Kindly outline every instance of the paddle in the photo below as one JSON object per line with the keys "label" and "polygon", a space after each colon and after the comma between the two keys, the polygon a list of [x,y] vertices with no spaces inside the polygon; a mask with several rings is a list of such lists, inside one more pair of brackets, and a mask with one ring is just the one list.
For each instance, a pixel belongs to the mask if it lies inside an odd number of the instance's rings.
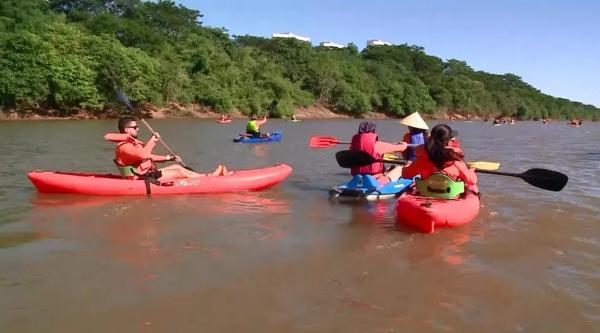
{"label": "paddle", "polygon": [[[355,151],[345,150],[336,153],[336,159],[341,167],[347,168],[358,167],[370,164],[374,162],[382,162],[392,164],[398,164],[402,165],[407,162],[394,155],[388,153],[384,154],[382,160],[377,160],[373,158],[367,153],[363,151]],[[467,162],[468,165],[480,170],[498,170],[500,166],[500,162],[476,161]]]}
{"label": "paddle", "polygon": [[314,148],[328,148],[338,144],[350,144],[350,142],[342,141],[341,141],[335,137],[331,136],[311,136],[309,140],[309,147]]}
{"label": "paddle", "polygon": [[[141,121],[147,128],[151,133],[155,133],[151,126],[145,121],[141,112],[135,110],[131,104],[129,100],[123,91],[117,88],[116,92],[117,98],[127,106],[127,108],[133,112],[138,114]],[[176,156],[172,149],[166,144],[162,138],[159,140],[164,147],[172,156]],[[176,161],[176,162],[185,168],[191,171],[195,171],[190,167],[188,166],[180,159]]]}
{"label": "paddle", "polygon": [[538,168],[532,168],[521,174],[484,170],[475,170],[481,173],[509,176],[523,179],[526,182],[532,185],[546,190],[558,192],[564,188],[568,181],[568,176],[562,173],[556,171]]}
{"label": "paddle", "polygon": [[[334,146],[338,144],[350,144],[350,142],[348,141],[342,141],[335,137],[331,136],[311,136],[309,140],[309,147],[314,148],[328,148]],[[421,144],[408,144],[408,147],[416,147],[420,145]]]}
{"label": "paddle", "polygon": [[[508,176],[520,178],[531,185],[535,186],[539,188],[551,191],[561,191],[568,182],[568,176],[562,173],[556,171],[538,168],[528,169],[526,172],[520,174],[478,169],[476,169],[477,172],[504,176]],[[359,167],[381,161],[374,158],[369,154],[363,151],[356,151],[344,150],[336,153],[336,160],[340,166],[346,168]],[[382,161],[385,162],[395,164],[405,164],[405,161]],[[483,165],[488,162],[484,162]]]}

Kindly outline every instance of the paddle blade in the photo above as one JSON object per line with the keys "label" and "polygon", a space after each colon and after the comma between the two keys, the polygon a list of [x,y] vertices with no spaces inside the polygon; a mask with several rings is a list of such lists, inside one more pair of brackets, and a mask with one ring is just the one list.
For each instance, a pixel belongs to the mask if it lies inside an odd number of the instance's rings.
{"label": "paddle blade", "polygon": [[133,110],[133,108],[128,98],[125,94],[121,89],[117,89],[116,91],[116,95],[118,99],[122,102],[131,110]]}
{"label": "paddle blade", "polygon": [[312,136],[309,140],[309,147],[314,148],[326,148],[331,147],[338,144],[341,144],[340,140],[335,137],[329,136]]}
{"label": "paddle blade", "polygon": [[362,151],[357,151],[344,150],[336,152],[336,156],[336,160],[340,167],[345,168],[350,168],[364,166],[372,164],[377,161],[370,155],[366,152]]}
{"label": "paddle blade", "polygon": [[562,173],[556,171],[538,168],[533,168],[520,175],[523,180],[532,185],[546,190],[553,191],[557,192],[562,190],[566,185],[568,181],[568,176]]}
{"label": "paddle blade", "polygon": [[383,160],[386,161],[397,161],[401,160],[401,158],[391,153],[384,153],[382,157]]}
{"label": "paddle blade", "polygon": [[474,162],[469,162],[467,163],[469,167],[474,167],[475,169],[482,170],[498,170],[500,166],[500,162],[477,161],[472,161]]}

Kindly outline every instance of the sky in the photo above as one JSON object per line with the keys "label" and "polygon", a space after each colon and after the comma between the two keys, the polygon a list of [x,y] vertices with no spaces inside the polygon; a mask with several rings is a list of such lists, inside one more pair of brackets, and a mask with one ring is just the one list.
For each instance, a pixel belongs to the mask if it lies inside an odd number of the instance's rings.
{"label": "sky", "polygon": [[270,37],[272,32],[289,32],[310,37],[312,44],[317,45],[324,40],[345,44],[352,42],[362,49],[368,39],[380,39],[391,43],[423,46],[427,54],[446,60],[455,59],[466,61],[473,69],[498,74],[513,73],[544,93],[600,107],[600,1],[596,0],[419,0],[299,0],[295,1],[275,0],[179,0],[175,3],[201,11],[203,26],[223,27],[232,35],[248,35]]}

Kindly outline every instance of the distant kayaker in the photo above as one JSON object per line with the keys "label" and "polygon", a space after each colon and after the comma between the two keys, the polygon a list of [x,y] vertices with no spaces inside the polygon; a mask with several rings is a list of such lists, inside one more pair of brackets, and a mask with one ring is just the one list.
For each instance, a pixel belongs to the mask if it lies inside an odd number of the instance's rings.
{"label": "distant kayaker", "polygon": [[454,139],[454,135],[451,127],[445,124],[438,124],[432,128],[429,136],[426,140],[426,144],[417,148],[416,153],[417,157],[414,161],[403,167],[398,167],[390,171],[387,176],[391,179],[400,177],[407,178],[411,178],[420,175],[421,179],[425,180],[433,174],[440,173],[445,175],[455,182],[462,181],[466,187],[470,187],[476,191],[477,177],[473,169],[469,168],[464,161],[462,149],[458,147]]}
{"label": "distant kayaker", "polygon": [[105,139],[117,143],[114,160],[124,178],[138,179],[147,176],[151,176],[154,178],[175,179],[182,178],[194,178],[204,176],[216,176],[228,174],[227,168],[223,165],[219,165],[213,173],[209,174],[200,174],[186,169],[180,165],[176,164],[160,169],[157,168],[156,163],[171,161],[181,162],[180,156],[166,155],[157,155],[152,153],[152,151],[161,137],[158,132],[153,133],[151,137],[145,144],[138,139],[139,127],[134,117],[124,117],[119,120],[118,124],[119,134],[115,133],[110,133],[105,135]]}
{"label": "distant kayaker", "polygon": [[262,119],[258,120],[256,114],[252,113],[248,122],[247,121],[246,129],[246,133],[248,136],[260,138],[268,137],[271,136],[267,133],[261,133],[260,130],[260,126],[266,123],[267,121],[267,115],[264,115]]}
{"label": "distant kayaker", "polygon": [[[353,136],[350,145],[350,150],[355,151],[364,151],[368,153],[374,158],[378,160],[382,159],[383,154],[387,153],[400,152],[406,150],[407,144],[403,142],[396,144],[380,141],[376,132],[376,124],[366,121],[361,123],[360,122],[358,133]],[[353,176],[359,174],[367,174],[372,175],[380,182],[386,183],[390,180],[385,175],[384,166],[382,162],[376,162],[366,166],[351,168],[351,173]]]}
{"label": "distant kayaker", "polygon": [[295,114],[292,114],[291,117],[292,122],[293,121],[297,121],[298,120]]}
{"label": "distant kayaker", "polygon": [[[408,126],[409,132],[405,134],[402,141],[408,144],[424,144],[427,136],[428,136],[427,131],[429,128],[418,112],[415,112],[399,121],[402,124]],[[414,160],[416,156],[415,153],[415,148],[408,147],[402,154],[405,160],[410,161]]]}

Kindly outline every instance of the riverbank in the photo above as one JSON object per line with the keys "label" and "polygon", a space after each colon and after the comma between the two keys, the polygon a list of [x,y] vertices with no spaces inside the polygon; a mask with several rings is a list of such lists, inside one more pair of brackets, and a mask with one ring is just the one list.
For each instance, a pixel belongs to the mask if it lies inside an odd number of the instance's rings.
{"label": "riverbank", "polygon": [[[120,109],[107,109],[99,111],[94,111],[83,109],[62,110],[42,109],[33,109],[25,111],[5,110],[0,111],[0,120],[54,120],[77,119],[112,119],[117,118],[125,112]],[[170,103],[164,107],[158,107],[148,104],[144,104],[140,108],[146,118],[160,119],[175,118],[210,119],[216,119],[220,117],[221,113],[216,112],[210,107],[197,104],[186,104]],[[398,119],[401,118],[379,112],[367,112],[357,115],[335,112],[331,109],[319,104],[314,104],[308,107],[297,107],[294,112],[298,119],[350,119],[354,118],[367,119]],[[432,114],[421,114],[425,119],[448,120],[484,120],[481,116],[460,112],[450,112],[446,110],[439,110]],[[247,119],[247,115],[238,110],[234,110],[228,113],[233,119]],[[487,119],[493,119],[495,115],[487,115]]]}

